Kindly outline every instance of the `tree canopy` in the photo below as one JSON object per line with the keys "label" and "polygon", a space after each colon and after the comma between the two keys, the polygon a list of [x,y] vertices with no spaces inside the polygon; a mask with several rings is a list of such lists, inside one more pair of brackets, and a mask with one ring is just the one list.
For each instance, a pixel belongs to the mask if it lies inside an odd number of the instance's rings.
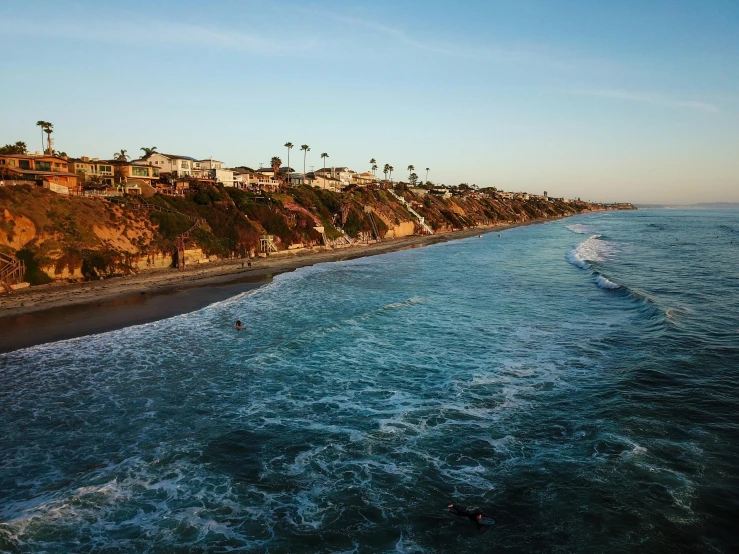
{"label": "tree canopy", "polygon": [[7,144],[4,146],[0,147],[0,153],[5,155],[10,154],[27,154],[27,146],[25,142],[21,141],[18,141],[14,144]]}

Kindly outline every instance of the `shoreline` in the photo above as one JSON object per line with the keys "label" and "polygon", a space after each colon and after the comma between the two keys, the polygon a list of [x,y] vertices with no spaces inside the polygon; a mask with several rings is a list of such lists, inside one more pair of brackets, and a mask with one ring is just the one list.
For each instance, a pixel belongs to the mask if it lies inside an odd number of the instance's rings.
{"label": "shoreline", "polygon": [[308,251],[274,258],[254,258],[252,269],[241,269],[242,259],[220,261],[185,271],[174,269],[146,271],[130,277],[120,277],[84,283],[47,285],[30,288],[2,298],[0,310],[0,354],[51,342],[102,333],[168,318],[197,310],[268,283],[276,275],[319,263],[343,261],[473,237],[477,235],[561,219],[547,218],[518,223],[489,226],[442,233],[437,235],[411,236],[383,241],[362,247],[350,247],[337,250]]}

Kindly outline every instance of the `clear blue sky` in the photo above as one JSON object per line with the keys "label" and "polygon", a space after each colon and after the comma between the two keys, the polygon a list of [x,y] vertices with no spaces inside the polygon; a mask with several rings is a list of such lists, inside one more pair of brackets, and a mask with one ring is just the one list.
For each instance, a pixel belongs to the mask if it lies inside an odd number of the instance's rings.
{"label": "clear blue sky", "polygon": [[395,176],[406,175],[405,167],[431,168],[430,179],[449,184],[466,183],[573,197],[644,202],[739,201],[739,0],[556,1],[552,0],[471,1],[397,0],[314,2],[250,1],[64,2],[5,2],[0,20],[2,121],[0,144],[24,139],[34,151],[40,149],[39,118],[54,122],[56,147],[73,156],[109,157],[122,148],[137,154],[141,146],[156,146],[163,152],[221,159],[230,165],[257,166],[277,154],[285,158],[284,142],[310,145],[308,165],[321,166],[320,152],[329,152],[329,163],[367,170],[370,157],[395,166]]}

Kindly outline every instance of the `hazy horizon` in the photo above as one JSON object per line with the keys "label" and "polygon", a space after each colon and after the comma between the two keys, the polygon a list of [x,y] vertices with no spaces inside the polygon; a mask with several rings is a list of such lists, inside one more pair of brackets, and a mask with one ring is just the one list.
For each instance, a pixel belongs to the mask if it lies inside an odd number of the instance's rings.
{"label": "hazy horizon", "polygon": [[290,165],[302,171],[301,143],[311,146],[307,166],[322,167],[321,152],[329,152],[328,164],[368,170],[370,157],[395,166],[394,179],[407,177],[406,167],[413,163],[419,176],[451,185],[459,182],[590,200],[650,203],[739,202],[739,4],[730,1],[696,2],[647,1],[637,4],[527,1],[477,2],[316,2],[309,5],[285,2],[123,2],[111,7],[83,1],[7,5],[0,21],[0,41],[9,53],[0,63],[8,82],[0,93],[5,109],[0,144],[25,141],[30,151],[40,150],[39,119],[53,122],[55,147],[73,156],[109,157],[122,148],[137,157],[142,146],[157,146],[161,152],[220,159],[230,166],[267,164],[274,154],[288,162],[283,143],[294,142]]}

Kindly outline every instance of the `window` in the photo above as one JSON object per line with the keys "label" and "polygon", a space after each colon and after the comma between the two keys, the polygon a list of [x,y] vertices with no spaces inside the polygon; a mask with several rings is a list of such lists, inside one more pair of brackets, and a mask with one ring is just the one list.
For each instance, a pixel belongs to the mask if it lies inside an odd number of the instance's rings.
{"label": "window", "polygon": [[159,169],[157,168],[153,168],[153,175],[154,177],[158,177],[159,175]]}
{"label": "window", "polygon": [[132,167],[132,175],[135,176],[140,176],[147,177],[149,176],[149,172],[148,168],[144,167]]}
{"label": "window", "polygon": [[185,161],[181,161],[181,168],[185,169],[189,169],[189,163]]}
{"label": "window", "polygon": [[51,171],[51,163],[49,162],[37,161],[35,163],[35,169],[39,171]]}
{"label": "window", "polygon": [[112,166],[108,165],[100,165],[99,167],[98,165],[99,173],[105,173],[109,174],[112,173]]}
{"label": "window", "polygon": [[30,169],[30,161],[28,160],[19,160],[19,168],[22,169]]}

